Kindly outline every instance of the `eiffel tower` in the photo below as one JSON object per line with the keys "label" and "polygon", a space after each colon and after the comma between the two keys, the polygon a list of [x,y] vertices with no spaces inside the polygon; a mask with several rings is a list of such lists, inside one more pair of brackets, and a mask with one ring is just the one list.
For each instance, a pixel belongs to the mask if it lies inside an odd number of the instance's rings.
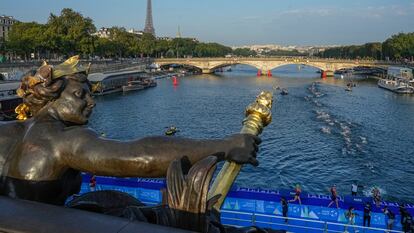
{"label": "eiffel tower", "polygon": [[152,7],[151,0],[147,0],[147,6],[146,19],[144,31],[145,33],[149,33],[155,36],[155,31],[153,25],[152,11]]}

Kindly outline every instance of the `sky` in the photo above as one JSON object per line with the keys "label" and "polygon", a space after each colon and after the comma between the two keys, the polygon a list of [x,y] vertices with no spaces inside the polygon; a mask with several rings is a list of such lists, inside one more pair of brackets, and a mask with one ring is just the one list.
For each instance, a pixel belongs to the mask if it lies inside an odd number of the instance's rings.
{"label": "sky", "polygon": [[[231,46],[262,44],[303,45],[339,45],[362,44],[368,42],[382,42],[392,35],[401,32],[414,32],[414,0],[152,0],[153,16],[154,25],[157,36],[176,36],[179,25],[183,37],[193,37],[205,42],[216,42]],[[120,26],[127,29],[134,28],[140,30],[144,29],[146,13],[146,0],[0,0],[0,15],[8,15],[25,22],[34,21],[41,23],[46,23],[50,13],[57,14],[64,8],[71,8],[92,19],[97,28],[103,27]]]}

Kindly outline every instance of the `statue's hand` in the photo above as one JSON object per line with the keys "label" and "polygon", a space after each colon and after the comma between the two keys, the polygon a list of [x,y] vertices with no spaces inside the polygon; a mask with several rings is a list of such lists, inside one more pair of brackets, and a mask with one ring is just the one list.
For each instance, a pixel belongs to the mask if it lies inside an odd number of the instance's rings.
{"label": "statue's hand", "polygon": [[259,162],[256,158],[256,154],[258,150],[258,146],[261,142],[261,139],[259,137],[249,134],[235,134],[226,139],[229,141],[229,146],[224,159],[235,162],[239,164],[244,164],[249,163],[254,166],[258,166]]}

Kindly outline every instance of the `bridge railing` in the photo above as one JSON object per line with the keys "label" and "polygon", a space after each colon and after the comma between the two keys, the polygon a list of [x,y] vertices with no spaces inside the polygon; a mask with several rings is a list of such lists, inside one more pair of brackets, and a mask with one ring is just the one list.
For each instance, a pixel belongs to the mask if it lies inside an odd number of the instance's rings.
{"label": "bridge railing", "polygon": [[251,225],[268,228],[277,229],[282,229],[291,232],[303,233],[307,232],[336,233],[347,231],[353,232],[378,233],[390,232],[395,233],[403,233],[402,231],[396,230],[389,230],[381,228],[369,227],[331,222],[318,220],[279,216],[273,215],[243,212],[235,211],[221,210],[221,219],[223,224],[236,227],[251,226]]}

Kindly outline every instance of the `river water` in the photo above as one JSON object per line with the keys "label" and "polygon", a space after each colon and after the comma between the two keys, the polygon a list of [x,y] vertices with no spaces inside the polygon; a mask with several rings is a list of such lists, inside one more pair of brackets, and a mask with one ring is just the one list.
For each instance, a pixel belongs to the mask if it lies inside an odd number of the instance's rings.
{"label": "river water", "polygon": [[387,200],[414,201],[414,96],[401,96],[377,87],[376,81],[352,79],[358,84],[350,93],[343,88],[348,81],[335,78],[320,79],[315,69],[309,67],[285,66],[273,71],[273,77],[256,77],[256,70],[247,66],[239,65],[234,67],[232,72],[226,72],[213,75],[201,75],[179,78],[179,85],[174,87],[169,79],[158,80],[158,87],[125,94],[117,94],[96,98],[97,105],[91,118],[89,126],[99,132],[103,132],[110,138],[125,140],[152,135],[163,135],[166,126],[175,125],[181,130],[176,136],[196,138],[220,138],[240,131],[244,108],[254,100],[256,95],[262,90],[273,90],[278,86],[289,89],[289,95],[282,96],[275,90],[276,99],[273,106],[273,122],[266,128],[261,136],[262,140],[258,157],[260,162],[258,167],[244,166],[237,180],[238,186],[271,189],[291,189],[297,183],[301,184],[302,190],[311,193],[328,194],[330,185],[336,184],[340,195],[350,194],[351,183],[356,182],[363,187],[360,192],[369,196],[371,187],[378,186]]}

